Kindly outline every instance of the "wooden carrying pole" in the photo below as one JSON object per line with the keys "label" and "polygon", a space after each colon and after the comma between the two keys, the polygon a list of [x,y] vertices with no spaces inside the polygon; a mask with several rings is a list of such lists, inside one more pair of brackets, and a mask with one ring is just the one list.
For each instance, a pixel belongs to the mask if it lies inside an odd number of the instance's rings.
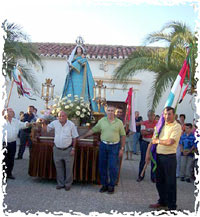
{"label": "wooden carrying pole", "polygon": [[144,174],[148,165],[148,163],[146,162],[140,175],[140,177],[144,177]]}
{"label": "wooden carrying pole", "polygon": [[12,89],[13,89],[14,79],[12,79],[11,87],[9,93],[7,102],[6,107],[7,109],[8,107],[11,95]]}
{"label": "wooden carrying pole", "polygon": [[[148,161],[147,163],[146,161],[142,171],[140,175],[142,177],[144,177],[144,174],[148,165]],[[150,147],[152,143],[150,142],[148,145],[148,149],[149,148],[149,145]],[[147,148],[147,152],[148,150]]]}

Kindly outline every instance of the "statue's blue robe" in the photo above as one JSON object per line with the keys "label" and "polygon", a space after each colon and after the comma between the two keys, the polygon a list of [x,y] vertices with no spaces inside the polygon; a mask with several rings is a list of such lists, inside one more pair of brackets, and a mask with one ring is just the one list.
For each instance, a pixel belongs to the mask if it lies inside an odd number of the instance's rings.
{"label": "statue's blue robe", "polygon": [[[96,102],[93,99],[93,88],[95,84],[87,59],[80,56],[75,56],[71,64],[71,67],[70,71],[67,76],[65,82],[62,95],[62,98],[70,94],[72,95],[72,100],[74,100],[74,96],[77,95],[80,97],[83,97],[85,102],[90,102],[92,112],[93,111],[98,111],[98,107]],[[101,112],[105,112],[103,108],[101,108]]]}

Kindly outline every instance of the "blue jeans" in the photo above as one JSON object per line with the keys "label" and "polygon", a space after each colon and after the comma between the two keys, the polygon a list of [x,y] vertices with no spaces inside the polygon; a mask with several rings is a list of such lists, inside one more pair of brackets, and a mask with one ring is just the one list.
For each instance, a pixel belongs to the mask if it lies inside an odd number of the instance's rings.
{"label": "blue jeans", "polygon": [[138,153],[138,148],[139,150],[138,145],[138,144],[140,141],[139,142],[140,136],[140,132],[135,132],[133,136],[133,153]]}
{"label": "blue jeans", "polygon": [[99,167],[100,177],[100,181],[103,186],[110,186],[114,187],[118,177],[119,152],[119,143],[112,145],[106,144],[102,142],[100,143],[99,152]]}

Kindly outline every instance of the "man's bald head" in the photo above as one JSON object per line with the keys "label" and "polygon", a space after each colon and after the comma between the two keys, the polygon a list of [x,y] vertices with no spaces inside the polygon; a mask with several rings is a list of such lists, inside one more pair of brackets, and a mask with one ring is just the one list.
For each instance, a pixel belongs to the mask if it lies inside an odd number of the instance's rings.
{"label": "man's bald head", "polygon": [[61,110],[58,114],[58,119],[63,126],[66,122],[68,117],[67,116],[66,112]]}

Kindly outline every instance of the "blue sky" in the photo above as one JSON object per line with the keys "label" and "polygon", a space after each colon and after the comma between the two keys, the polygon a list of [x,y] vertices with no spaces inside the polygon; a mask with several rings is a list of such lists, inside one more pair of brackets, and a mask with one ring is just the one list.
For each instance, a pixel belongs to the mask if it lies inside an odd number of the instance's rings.
{"label": "blue sky", "polygon": [[[137,46],[142,45],[144,38],[150,33],[161,30],[162,26],[172,20],[184,22],[194,31],[198,17],[198,13],[194,11],[193,3],[198,1],[186,1],[182,0],[182,4],[178,4],[174,1],[173,5],[169,6],[162,4],[156,5],[156,1],[159,2],[161,1],[155,0],[151,3],[146,3],[152,1],[139,1],[144,3],[140,4],[135,0],[103,0],[99,1],[95,0],[71,0],[43,1],[39,0],[31,1],[19,0],[14,2],[11,4],[7,3],[4,7],[5,11],[10,11],[10,13],[5,13],[5,17],[11,22],[18,24],[23,27],[24,32],[30,35],[32,42],[49,42],[74,43],[77,36],[82,35],[86,44],[99,44],[122,45],[128,45]],[[167,2],[167,0],[162,2]]]}

